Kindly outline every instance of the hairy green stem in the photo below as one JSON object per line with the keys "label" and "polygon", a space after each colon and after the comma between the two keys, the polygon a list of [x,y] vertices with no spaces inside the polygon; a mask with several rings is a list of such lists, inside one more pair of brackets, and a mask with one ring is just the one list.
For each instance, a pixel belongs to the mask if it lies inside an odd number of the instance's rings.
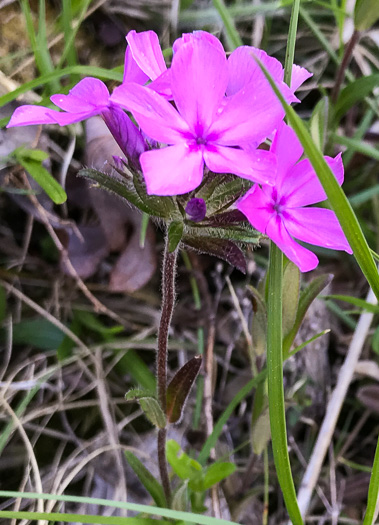
{"label": "hairy green stem", "polygon": [[[171,252],[169,250],[169,240],[167,234],[165,245],[162,269],[162,307],[158,335],[157,370],[157,396],[162,410],[166,415],[167,399],[166,401],[167,387],[167,368],[168,346],[168,337],[176,296],[175,285],[178,248]],[[159,429],[158,434],[158,444],[157,448],[158,454],[158,462],[162,484],[168,505],[170,504],[171,492],[165,451],[167,430],[165,429]]]}
{"label": "hairy green stem", "polygon": [[296,494],[291,472],[287,442],[283,380],[282,324],[282,277],[283,255],[279,248],[271,241],[268,281],[267,314],[268,318],[267,325],[267,357],[269,412],[273,453],[278,480],[283,493],[285,504],[293,525],[304,525],[297,503]]}

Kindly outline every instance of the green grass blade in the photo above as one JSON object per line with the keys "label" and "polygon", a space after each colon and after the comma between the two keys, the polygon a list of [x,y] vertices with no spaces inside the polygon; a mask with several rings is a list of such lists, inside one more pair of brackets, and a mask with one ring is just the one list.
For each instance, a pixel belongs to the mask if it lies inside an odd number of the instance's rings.
{"label": "green grass blade", "polygon": [[378,149],[363,141],[352,138],[347,137],[338,135],[334,133],[331,136],[335,143],[347,146],[350,150],[358,152],[363,154],[375,160],[379,160],[379,149]]}
{"label": "green grass blade", "polygon": [[296,41],[297,29],[298,23],[300,2],[298,0],[294,0],[290,23],[286,49],[285,62],[284,82],[290,87],[291,81],[292,69],[294,61],[294,57]]}
{"label": "green grass blade", "polygon": [[234,21],[230,13],[223,0],[213,0],[213,4],[217,10],[221,18],[224,25],[226,35],[228,43],[230,49],[233,50],[238,47],[244,45],[235,26]]}
{"label": "green grass blade", "polygon": [[349,202],[321,153],[313,142],[309,133],[305,125],[292,107],[288,105],[264,66],[260,64],[262,70],[267,78],[285,110],[288,122],[292,127],[296,133],[304,149],[305,153],[309,159],[328,197],[330,203],[336,215],[354,253],[355,258],[376,296],[379,298],[379,275],[368,245],[356,216]]}
{"label": "green grass blade", "polygon": [[[182,511],[178,511],[140,504],[136,504],[127,502],[120,502],[99,498],[95,498],[65,495],[45,494],[11,491],[0,491],[0,497],[7,498],[42,499],[42,500],[92,504],[130,510],[136,512],[151,515],[161,516],[166,518],[180,520],[198,525],[237,525],[230,521]],[[104,522],[100,521],[101,525]]]}
{"label": "green grass blade", "polygon": [[66,59],[69,66],[73,66],[77,64],[77,54],[74,46],[75,38],[88,9],[91,0],[85,0],[82,9],[74,27],[72,21],[72,15],[71,2],[64,2],[62,14],[64,34],[65,36],[65,42],[63,51],[58,63],[57,69],[60,69]]}
{"label": "green grass blade", "polygon": [[304,525],[297,502],[295,489],[291,471],[288,451],[286,425],[283,379],[282,323],[282,278],[283,254],[275,244],[271,242],[268,277],[267,320],[267,359],[269,412],[273,454],[277,476],[283,494],[286,507],[293,525]]}
{"label": "green grass blade", "polygon": [[84,515],[63,513],[45,512],[10,511],[0,511],[0,518],[18,519],[37,520],[41,520],[45,519],[51,521],[58,521],[68,523],[79,522],[83,524],[115,525],[169,525],[170,522],[166,521],[152,519],[148,518],[128,517],[114,517],[90,515]]}
{"label": "green grass blade", "polygon": [[368,493],[368,497],[366,513],[364,518],[363,525],[372,525],[374,521],[376,507],[378,499],[379,491],[379,438],[375,454],[370,481]]}
{"label": "green grass blade", "polygon": [[207,439],[197,459],[200,464],[204,465],[208,459],[211,451],[216,444],[218,439],[222,432],[225,425],[239,403],[250,393],[252,389],[257,387],[267,376],[267,371],[263,370],[243,387],[240,390],[233,398],[220,417],[214,427],[212,434]]}

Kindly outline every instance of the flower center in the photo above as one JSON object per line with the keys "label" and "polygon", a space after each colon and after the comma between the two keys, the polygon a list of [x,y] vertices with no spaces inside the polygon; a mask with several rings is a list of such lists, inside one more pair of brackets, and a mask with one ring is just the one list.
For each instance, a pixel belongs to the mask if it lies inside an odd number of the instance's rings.
{"label": "flower center", "polygon": [[204,145],[208,142],[207,141],[205,138],[201,137],[197,137],[196,140],[196,144],[199,145]]}

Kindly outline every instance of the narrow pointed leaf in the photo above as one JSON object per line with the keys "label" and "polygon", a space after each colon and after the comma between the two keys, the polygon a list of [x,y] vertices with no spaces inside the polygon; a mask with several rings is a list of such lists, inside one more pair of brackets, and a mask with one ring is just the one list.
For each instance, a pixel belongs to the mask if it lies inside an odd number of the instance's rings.
{"label": "narrow pointed leaf", "polygon": [[202,472],[202,468],[200,464],[195,460],[191,458],[183,451],[181,449],[180,445],[174,440],[168,440],[166,446],[166,454],[167,460],[171,466],[175,473],[180,479],[185,480],[192,479],[196,477]]}
{"label": "narrow pointed leaf", "polygon": [[158,428],[166,428],[166,419],[164,413],[161,408],[156,398],[149,392],[142,390],[138,389],[134,389],[127,392],[124,399],[131,400],[136,400],[139,404],[144,413],[147,418],[152,424]]}
{"label": "narrow pointed leaf", "polygon": [[181,240],[183,235],[183,226],[184,228],[183,222],[179,221],[175,221],[171,223],[170,224],[168,230],[168,248],[170,253],[174,252]]}
{"label": "narrow pointed leaf", "polygon": [[379,73],[361,77],[354,81],[349,83],[341,92],[336,103],[334,110],[335,119],[339,121],[341,118],[353,105],[362,100],[372,92],[374,88],[378,87],[379,83]]}
{"label": "narrow pointed leaf", "polygon": [[125,454],[126,458],[129,464],[145,488],[154,500],[157,506],[162,507],[166,507],[166,501],[163,489],[161,485],[157,480],[151,473],[135,455],[126,449]]}
{"label": "narrow pointed leaf", "polygon": [[331,282],[333,275],[331,274],[322,274],[311,281],[307,288],[303,290],[300,296],[295,322],[292,328],[285,337],[283,343],[284,358],[288,353],[302,322],[309,307],[313,301],[326,286]]}
{"label": "narrow pointed leaf", "polygon": [[246,261],[243,253],[235,243],[227,240],[204,237],[198,238],[184,236],[183,240],[184,244],[202,253],[212,255],[224,260],[245,274],[246,272]]}
{"label": "narrow pointed leaf", "polygon": [[300,271],[298,267],[290,261],[289,261],[285,267],[283,274],[283,302],[282,327],[284,336],[291,331],[295,321],[299,302],[300,282]]}
{"label": "narrow pointed leaf", "polygon": [[185,364],[175,375],[167,387],[167,408],[166,412],[167,418],[170,423],[175,423],[180,420],[184,406],[194,382],[199,372],[202,362],[202,355],[197,355]]}

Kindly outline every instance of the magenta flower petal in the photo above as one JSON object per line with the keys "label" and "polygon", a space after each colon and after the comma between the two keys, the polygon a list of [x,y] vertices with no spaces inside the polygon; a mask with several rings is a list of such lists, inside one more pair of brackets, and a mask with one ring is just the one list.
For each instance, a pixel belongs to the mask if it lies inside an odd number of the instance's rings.
{"label": "magenta flower petal", "polygon": [[256,183],[236,204],[237,209],[241,211],[247,218],[254,228],[263,234],[265,234],[267,225],[273,216],[275,215],[271,199]]}
{"label": "magenta flower petal", "polygon": [[202,40],[207,42],[215,47],[221,54],[225,55],[224,49],[219,39],[213,35],[205,31],[201,30],[197,30],[192,33],[184,33],[181,38],[176,39],[173,45],[173,54],[177,53],[181,47],[185,44],[194,42],[196,40]]}
{"label": "magenta flower petal", "polygon": [[196,188],[201,182],[203,175],[203,162],[201,150],[200,148],[189,149],[185,143],[173,146],[169,146],[165,148],[146,152],[141,155],[140,160],[147,188],[148,194],[159,195],[178,195],[186,193]]}
{"label": "magenta flower petal", "polygon": [[202,135],[207,132],[213,120],[223,98],[228,80],[228,72],[225,54],[221,54],[218,49],[207,41],[202,39],[195,39],[191,42],[183,45],[175,55],[173,59],[171,69],[172,89],[173,97],[179,111],[189,125],[195,135]]}
{"label": "magenta flower petal", "polygon": [[172,99],[171,78],[171,69],[167,69],[165,72],[156,79],[150,83],[147,87],[155,91],[165,98],[170,100]]}
{"label": "magenta flower petal", "polygon": [[276,83],[283,81],[284,71],[280,62],[274,58],[269,56],[262,50],[249,46],[241,46],[232,52],[228,59],[229,77],[229,81],[226,92],[228,96],[233,95],[250,83],[262,79],[264,75],[254,57],[258,58],[268,70]]}
{"label": "magenta flower petal", "polygon": [[290,89],[283,81],[284,75],[284,69],[280,62],[276,59],[268,55],[262,50],[248,46],[241,46],[232,52],[228,60],[229,76],[229,81],[226,92],[228,96],[234,95],[239,91],[251,83],[255,83],[261,80],[265,81],[266,90],[272,90],[263,73],[255,59],[256,58],[263,64],[268,71],[286,99],[288,103],[299,101],[293,93],[294,90]]}
{"label": "magenta flower petal", "polygon": [[[276,155],[278,164],[276,183],[273,187],[265,185],[260,188],[256,185],[241,198],[236,206],[248,219],[251,224],[259,231],[266,234],[303,272],[311,270],[317,266],[318,260],[314,254],[297,243],[295,239],[315,245],[353,253],[334,212],[323,208],[305,208],[304,205],[325,200],[326,195],[310,163],[307,159],[297,162],[302,152],[301,146],[295,134],[284,122],[278,129],[271,148],[271,153]],[[340,185],[343,180],[343,167],[340,154],[335,159],[325,157]]]}
{"label": "magenta flower petal", "polygon": [[41,106],[33,105],[24,105],[17,108],[16,109],[6,127],[8,128],[18,126],[34,125],[43,124],[56,124],[56,118],[61,113],[58,111]]}
{"label": "magenta flower petal", "polygon": [[299,267],[300,271],[305,272],[313,270],[318,264],[318,259],[316,255],[296,242],[294,240],[289,234],[284,223],[279,215],[275,215],[270,221],[267,226],[266,231],[267,236],[274,242],[291,261]]}
{"label": "magenta flower petal", "polygon": [[297,65],[293,65],[292,71],[291,82],[291,90],[294,92],[309,78],[313,76],[313,74],[306,69]]}
{"label": "magenta flower petal", "polygon": [[[326,194],[315,172],[313,167],[308,159],[303,159],[288,172],[286,177],[281,183],[278,189],[281,195],[286,195],[286,205],[291,208],[295,208],[301,206],[305,206],[321,202],[327,199]],[[326,156],[324,158],[329,165],[339,184],[341,185],[343,181],[343,167],[341,153],[334,158]]]}
{"label": "magenta flower petal", "polygon": [[52,96],[51,99],[54,104],[60,108],[70,113],[84,113],[88,111],[92,115],[97,114],[93,111],[100,113],[102,109],[108,106],[109,98],[109,92],[105,84],[101,80],[89,77],[82,80],[75,86],[71,89],[68,95],[57,94]]}
{"label": "magenta flower petal", "polygon": [[183,141],[183,134],[189,133],[189,127],[172,105],[152,90],[146,87],[131,83],[122,85],[116,88],[110,98],[111,102],[118,104],[133,112],[135,118],[145,133],[150,137],[158,141],[169,144],[174,144],[179,141]]}
{"label": "magenta flower petal", "polygon": [[233,173],[243,178],[264,184],[274,185],[274,179],[276,171],[276,158],[271,152],[263,150],[245,151],[240,149],[221,146],[206,146],[204,149],[204,160],[209,169],[216,173]]}
{"label": "magenta flower petal", "polygon": [[130,45],[126,49],[125,55],[124,66],[123,83],[128,82],[134,82],[138,84],[144,85],[148,81],[149,77],[139,66],[135,60],[133,56],[132,51]]}
{"label": "magenta flower petal", "polygon": [[302,241],[319,246],[331,249],[342,250],[352,254],[352,251],[334,212],[328,209],[322,208],[311,207],[309,208],[286,209],[286,226],[290,234]]}
{"label": "magenta flower petal", "polygon": [[279,125],[283,118],[285,113],[274,92],[268,84],[266,80],[261,78],[255,82],[249,84],[234,95],[226,98],[225,102],[218,112],[219,116],[214,122],[209,132],[210,135],[215,134],[219,136],[218,143],[223,145],[238,146],[243,147],[251,142],[260,143],[264,141]]}
{"label": "magenta flower petal", "polygon": [[126,38],[130,47],[133,57],[140,69],[152,80],[154,80],[162,74],[167,69],[165,63],[162,51],[160,46],[158,37],[156,33],[152,31],[146,31],[138,33],[133,30],[128,33]]}
{"label": "magenta flower petal", "polygon": [[270,151],[275,154],[280,161],[278,163],[278,170],[276,182],[276,186],[279,192],[281,191],[282,183],[287,186],[282,191],[287,194],[288,178],[288,170],[299,160],[303,153],[303,148],[294,131],[282,122],[279,126],[276,132],[271,146]]}

